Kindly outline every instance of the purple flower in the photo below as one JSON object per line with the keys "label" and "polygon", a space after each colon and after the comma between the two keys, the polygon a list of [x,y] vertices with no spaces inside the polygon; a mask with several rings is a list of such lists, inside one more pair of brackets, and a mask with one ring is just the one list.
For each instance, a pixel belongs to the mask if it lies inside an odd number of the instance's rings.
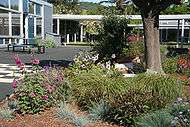
{"label": "purple flower", "polygon": [[54,91],[54,87],[50,85],[47,85],[46,88],[49,93],[53,92]]}
{"label": "purple flower", "polygon": [[17,88],[17,80],[14,79],[12,83],[13,84],[11,84],[14,89]]}
{"label": "purple flower", "polygon": [[42,96],[43,101],[44,100],[48,100],[48,96],[47,95],[43,95],[45,96]]}

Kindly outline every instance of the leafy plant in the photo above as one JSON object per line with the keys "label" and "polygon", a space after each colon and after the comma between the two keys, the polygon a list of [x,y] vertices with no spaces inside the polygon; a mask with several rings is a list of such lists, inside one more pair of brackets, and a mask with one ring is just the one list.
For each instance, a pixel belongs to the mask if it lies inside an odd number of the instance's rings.
{"label": "leafy plant", "polygon": [[112,54],[115,54],[116,56],[117,57],[121,55],[123,49],[126,44],[126,34],[128,34],[129,33],[131,29],[127,26],[128,22],[128,20],[124,18],[122,18],[118,16],[109,15],[105,17],[104,17],[101,23],[101,28],[99,29],[99,33],[97,38],[98,38],[94,48],[93,48],[99,55],[99,60],[103,60],[107,61],[108,60],[111,58]]}
{"label": "leafy plant", "polygon": [[9,120],[14,118],[13,112],[14,114],[14,110],[12,110],[8,108],[2,108],[4,109],[0,109],[0,119],[4,119]]}
{"label": "leafy plant", "polygon": [[150,113],[145,115],[141,118],[140,119],[138,123],[138,127],[172,127],[171,123],[172,123],[173,116],[168,112],[164,110],[159,110],[157,111],[156,111],[152,113]]}
{"label": "leafy plant", "polygon": [[44,44],[43,45],[47,48],[53,48],[57,47],[56,43],[54,39],[50,37],[46,37],[45,41],[44,39]]}
{"label": "leafy plant", "polygon": [[166,58],[162,63],[162,67],[165,73],[167,73],[172,74],[177,72],[178,70],[178,65],[177,60],[178,62],[178,57],[168,57],[170,58]]}
{"label": "leafy plant", "polygon": [[84,117],[79,117],[74,114],[76,113],[71,112],[68,106],[65,106],[67,105],[63,102],[59,105],[61,107],[58,108],[57,115],[58,117],[63,119],[67,119],[69,120],[74,124],[76,125],[74,126],[80,127],[84,127],[87,123],[88,125],[89,121],[88,118]]}

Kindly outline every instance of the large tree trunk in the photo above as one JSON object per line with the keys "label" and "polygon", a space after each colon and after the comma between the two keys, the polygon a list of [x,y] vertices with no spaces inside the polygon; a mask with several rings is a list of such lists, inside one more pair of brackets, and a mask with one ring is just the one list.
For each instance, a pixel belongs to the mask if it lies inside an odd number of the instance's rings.
{"label": "large tree trunk", "polygon": [[161,64],[160,49],[159,32],[159,15],[155,16],[153,16],[150,14],[146,15],[142,15],[144,28],[145,44],[145,56],[147,71],[160,73],[164,72],[162,70]]}

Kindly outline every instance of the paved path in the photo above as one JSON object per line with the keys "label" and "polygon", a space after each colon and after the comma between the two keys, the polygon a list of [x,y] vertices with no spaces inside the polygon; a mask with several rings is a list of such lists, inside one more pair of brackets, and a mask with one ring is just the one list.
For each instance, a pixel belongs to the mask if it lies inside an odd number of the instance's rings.
{"label": "paved path", "polygon": [[[6,96],[8,94],[12,92],[12,90],[11,85],[10,85],[14,78],[17,78],[21,76],[21,72],[20,74],[19,69],[15,64],[15,62],[12,56],[13,56],[14,53],[18,54],[19,56],[26,65],[27,71],[31,72],[31,66],[29,65],[32,57],[31,56],[31,55],[26,52],[9,52],[5,49],[0,49],[0,100]],[[39,60],[40,58],[40,65],[43,66],[50,65],[48,64],[59,66],[67,66],[73,59],[75,55],[79,52],[83,50],[90,50],[90,48],[88,47],[70,46],[65,46],[67,47],[63,47],[57,48],[47,49],[45,54],[35,54],[35,58],[36,56]]]}

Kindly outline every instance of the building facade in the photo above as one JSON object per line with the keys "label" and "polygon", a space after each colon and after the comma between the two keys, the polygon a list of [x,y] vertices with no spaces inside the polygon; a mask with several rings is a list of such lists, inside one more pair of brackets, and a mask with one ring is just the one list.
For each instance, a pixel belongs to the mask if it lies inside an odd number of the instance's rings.
{"label": "building facade", "polygon": [[52,26],[53,22],[52,18],[53,12],[53,5],[48,3],[48,2],[41,0],[0,0],[0,48],[1,46],[5,46],[8,44],[17,43],[15,44],[30,43],[34,43],[34,39],[38,37],[41,38],[45,38],[46,33],[52,33]]}

